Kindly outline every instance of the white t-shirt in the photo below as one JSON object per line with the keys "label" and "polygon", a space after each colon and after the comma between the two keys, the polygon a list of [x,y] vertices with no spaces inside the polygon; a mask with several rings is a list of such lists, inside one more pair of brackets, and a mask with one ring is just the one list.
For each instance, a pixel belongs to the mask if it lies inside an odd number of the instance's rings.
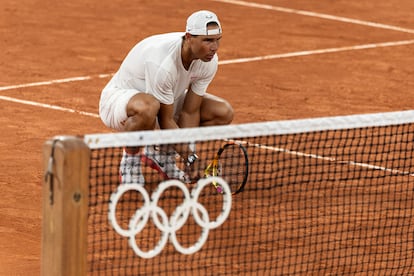
{"label": "white t-shirt", "polygon": [[218,66],[218,58],[216,54],[210,62],[204,62],[200,60],[194,60],[187,71],[182,64],[181,55],[182,38],[186,33],[179,32],[156,35],[149,37],[136,44],[128,54],[121,65],[119,69],[108,84],[105,89],[116,88],[115,91],[119,89],[134,89],[138,91],[151,94],[163,104],[173,104],[176,99],[183,95],[190,85],[192,90],[197,94],[201,96],[205,94],[208,86],[214,77]]}

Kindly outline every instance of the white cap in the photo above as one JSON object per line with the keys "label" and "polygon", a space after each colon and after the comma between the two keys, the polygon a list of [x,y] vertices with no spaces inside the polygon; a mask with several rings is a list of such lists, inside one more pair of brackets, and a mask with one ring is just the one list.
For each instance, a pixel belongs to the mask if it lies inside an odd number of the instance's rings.
{"label": "white cap", "polygon": [[[186,32],[191,34],[194,35],[214,35],[221,34],[222,32],[221,25],[216,14],[210,11],[205,10],[201,10],[194,13],[188,17],[187,22],[186,28]],[[208,30],[207,25],[207,24],[213,22],[217,23],[218,27],[219,28]]]}

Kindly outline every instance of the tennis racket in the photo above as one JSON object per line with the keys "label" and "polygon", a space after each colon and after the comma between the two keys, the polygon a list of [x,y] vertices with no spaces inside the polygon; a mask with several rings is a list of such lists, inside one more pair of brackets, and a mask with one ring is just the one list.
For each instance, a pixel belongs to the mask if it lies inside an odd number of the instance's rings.
{"label": "tennis racket", "polygon": [[[214,176],[219,176],[223,178],[229,185],[233,195],[239,193],[243,190],[248,178],[249,168],[248,158],[247,151],[245,147],[239,143],[233,142],[227,142],[221,146],[211,163],[207,166],[204,172],[205,177]],[[219,183],[213,182],[212,184],[215,188],[218,193],[223,193],[223,190]]]}

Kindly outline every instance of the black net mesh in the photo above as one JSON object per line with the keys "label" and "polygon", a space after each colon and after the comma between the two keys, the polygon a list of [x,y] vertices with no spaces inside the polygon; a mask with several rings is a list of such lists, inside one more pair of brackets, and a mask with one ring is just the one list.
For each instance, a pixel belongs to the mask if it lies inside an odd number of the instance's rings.
{"label": "black net mesh", "polygon": [[[340,275],[400,275],[413,273],[414,194],[413,147],[414,127],[411,123],[391,126],[322,131],[282,135],[257,136],[248,138],[231,138],[234,143],[243,145],[248,155],[248,176],[243,191],[234,195],[218,192],[211,183],[203,186],[183,181],[168,181],[139,156],[141,172],[146,184],[132,182],[120,185],[120,169],[124,148],[116,147],[92,150],[90,173],[90,187],[88,233],[88,266],[90,275]],[[219,175],[229,182],[242,182],[245,171],[240,168],[246,165],[243,154],[224,152],[219,159]],[[200,172],[212,161],[221,147],[230,141],[220,140],[196,142],[198,160],[194,164]],[[230,213],[219,226],[212,225],[228,207],[228,197],[232,199]],[[156,145],[155,154],[166,154],[165,145]],[[177,168],[186,170],[180,157],[174,158]],[[112,213],[115,220],[109,218],[110,201],[117,207]],[[166,189],[160,192],[161,183],[167,183]],[[179,252],[196,248],[195,252]],[[143,252],[144,257],[137,254],[137,250]],[[116,205],[114,193],[118,190]],[[130,187],[121,191],[120,186]],[[117,232],[114,223],[119,226]]]}

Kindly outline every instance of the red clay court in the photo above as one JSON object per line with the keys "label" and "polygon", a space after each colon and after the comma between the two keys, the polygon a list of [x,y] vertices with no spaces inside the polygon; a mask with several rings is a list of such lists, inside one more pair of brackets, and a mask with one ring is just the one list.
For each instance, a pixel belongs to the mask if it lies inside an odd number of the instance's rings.
{"label": "red clay court", "polygon": [[0,275],[36,275],[40,274],[41,230],[42,215],[41,196],[43,181],[42,146],[46,140],[57,135],[76,135],[111,132],[101,122],[97,114],[100,91],[118,67],[129,50],[137,41],[152,34],[184,30],[186,17],[195,10],[208,9],[217,12],[223,26],[223,37],[219,51],[220,67],[209,91],[227,99],[233,104],[235,112],[234,124],[242,123],[341,115],[406,110],[413,109],[414,95],[414,18],[412,14],[414,2],[410,0],[372,1],[309,1],[263,0],[251,2],[218,0],[196,1],[78,1],[64,2],[23,0],[19,1],[4,1],[0,11],[2,36],[0,95],[1,107],[0,121],[4,131],[0,145],[1,161],[0,184],[5,195],[0,204],[0,245]]}

